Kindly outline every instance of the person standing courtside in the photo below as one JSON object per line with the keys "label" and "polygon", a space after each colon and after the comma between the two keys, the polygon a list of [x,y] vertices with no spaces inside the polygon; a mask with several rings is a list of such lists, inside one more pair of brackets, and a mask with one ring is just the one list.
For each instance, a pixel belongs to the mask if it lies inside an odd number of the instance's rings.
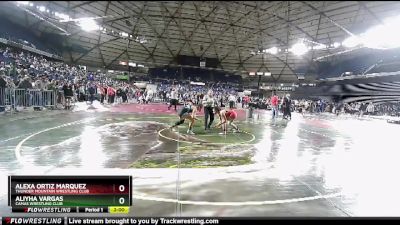
{"label": "person standing courtside", "polygon": [[271,102],[272,114],[272,119],[277,118],[278,116],[278,103],[279,101],[278,96],[277,96],[275,91],[274,90],[273,95],[271,98]]}
{"label": "person standing courtside", "polygon": [[236,97],[231,93],[229,96],[229,108],[232,109],[233,109],[235,105]]}
{"label": "person standing courtside", "polygon": [[171,107],[174,106],[175,111],[177,111],[177,106],[179,102],[178,99],[178,92],[174,89],[176,88],[173,88],[170,93],[170,106],[169,104],[168,109],[169,111]]}
{"label": "person standing courtside", "polygon": [[285,97],[284,95],[283,102],[283,119],[290,119],[291,121],[291,101],[289,93],[288,95],[287,93]]}
{"label": "person standing courtside", "polygon": [[[212,90],[209,90],[207,94],[204,96],[203,101],[205,120],[204,119],[205,130],[210,130],[211,128],[212,122],[213,124],[214,118],[213,108],[215,104],[215,103]],[[208,118],[210,118],[210,120],[208,123]]]}

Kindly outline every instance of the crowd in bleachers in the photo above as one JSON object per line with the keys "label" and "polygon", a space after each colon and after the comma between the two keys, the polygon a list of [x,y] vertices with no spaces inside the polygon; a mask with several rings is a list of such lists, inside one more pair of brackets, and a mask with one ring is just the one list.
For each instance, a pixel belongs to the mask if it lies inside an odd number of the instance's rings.
{"label": "crowd in bleachers", "polygon": [[[71,66],[62,62],[53,60],[43,56],[2,45],[0,45],[0,89],[3,89],[2,93],[3,102],[0,102],[0,106],[5,104],[4,95],[6,95],[4,89],[20,89],[25,90],[29,89],[42,90],[49,90],[54,91],[57,95],[57,104],[66,105],[66,97],[74,99],[77,101],[93,101],[95,95],[103,102],[114,103],[114,99],[119,99],[132,94],[135,90],[134,86],[130,85],[125,82],[111,79],[101,72],[87,72],[84,67],[75,66]],[[23,107],[27,107],[31,101],[23,101]],[[44,101],[40,99],[41,103],[39,103],[44,105]],[[31,95],[26,98],[32,99]],[[8,99],[12,99],[8,95]],[[27,93],[23,92],[24,96]]]}
{"label": "crowd in bleachers", "polygon": [[324,100],[307,100],[303,99],[301,100],[293,100],[293,105],[294,109],[299,112],[316,113],[323,113],[325,112],[339,114],[341,113],[346,114],[360,116],[366,115],[381,116],[400,116],[400,103],[383,103],[379,104],[371,102],[363,102],[343,103],[345,104],[329,102]]}
{"label": "crowd in bleachers", "polygon": [[185,82],[176,83],[172,82],[166,82],[159,84],[157,89],[158,95],[164,101],[168,102],[170,97],[171,91],[173,90],[177,91],[179,99],[183,101],[186,99],[192,99],[195,103],[200,101],[209,90],[213,92],[216,99],[221,102],[226,102],[228,97],[231,95],[237,95],[237,89],[231,86],[224,84],[218,84],[220,83],[205,85],[203,86],[199,85],[195,85]]}
{"label": "crowd in bleachers", "polygon": [[[63,62],[52,59],[33,53],[9,47],[4,45],[0,45],[0,89],[14,89],[25,90],[29,89],[53,91],[57,94],[54,97],[56,104],[61,104],[63,107],[68,108],[67,100],[71,99],[74,101],[92,101],[97,98],[102,104],[108,104],[132,102],[147,103],[156,101],[169,102],[173,91],[177,92],[178,100],[182,102],[187,99],[191,99],[196,103],[200,103],[206,93],[210,90],[212,91],[216,102],[221,106],[229,104],[234,101],[234,105],[241,103],[242,107],[252,106],[265,109],[270,108],[270,98],[246,97],[238,97],[238,86],[217,82],[218,83],[209,82],[205,85],[200,85],[192,84],[186,80],[171,80],[149,79],[149,83],[157,84],[157,90],[155,91],[140,89],[131,83],[110,79],[106,74],[99,72],[87,72],[84,67],[76,66],[71,66]],[[306,100],[293,100],[292,105],[293,110],[300,112],[318,113],[323,112],[330,112],[334,113],[341,112],[352,114],[389,115],[398,115],[400,110],[400,104],[383,104],[375,105],[372,103],[361,103],[337,104],[320,100]],[[0,98],[0,111],[4,111],[5,100]],[[30,105],[29,101],[23,101],[23,108]],[[45,100],[40,99],[41,103],[45,106]],[[3,90],[0,95],[7,95]],[[22,92],[25,96],[28,93]],[[13,105],[19,102],[12,102]]]}
{"label": "crowd in bleachers", "polygon": [[167,68],[153,68],[149,69],[148,73],[148,77],[154,80],[160,79],[174,81],[178,82],[185,81],[191,81],[208,83],[211,82],[217,83],[218,82],[226,84],[233,85],[242,83],[242,77],[238,75],[228,74],[224,72],[220,71],[213,70],[209,68],[190,68],[182,67],[184,68],[176,67],[169,67]]}
{"label": "crowd in bleachers", "polygon": [[[324,113],[343,114],[358,116],[370,115],[373,116],[400,116],[400,103],[380,103],[366,102],[340,103],[336,103],[320,99],[310,100],[312,99],[291,99],[291,110],[301,113],[314,114]],[[248,100],[253,108],[264,109],[270,110],[272,108],[271,103],[271,97],[261,98],[253,97]],[[284,104],[283,102],[284,97],[290,98],[288,94],[283,94],[278,97],[278,110],[281,112]],[[246,104],[243,105],[246,107]]]}
{"label": "crowd in bleachers", "polygon": [[[107,103],[136,101],[140,103],[148,103],[157,99],[167,102],[172,89],[176,89],[180,100],[184,100],[190,98],[199,102],[207,91],[211,89],[215,94],[215,96],[221,104],[228,101],[229,96],[233,95],[237,96],[237,90],[230,85],[217,83],[213,85],[211,82],[204,86],[193,85],[186,81],[174,82],[157,82],[150,80],[147,82],[158,84],[158,90],[154,93],[149,90],[140,89],[131,83],[111,79],[101,72],[87,72],[84,67],[76,66],[71,66],[63,62],[48,58],[44,56],[3,45],[0,45],[0,89],[14,89],[25,90],[22,97],[18,95],[16,99],[25,98],[25,95],[30,95],[25,91],[28,89],[47,91],[53,91],[58,95],[54,97],[57,104],[62,104],[65,108],[69,107],[70,101],[92,101],[97,98],[102,103]],[[31,100],[12,102],[12,105],[23,102],[23,107],[28,107],[32,105],[32,96],[28,96]],[[4,106],[4,96],[6,94],[3,90],[3,102],[0,102],[0,107]],[[40,99],[40,104],[45,105],[45,100]],[[8,94],[5,99],[9,99],[12,94]]]}

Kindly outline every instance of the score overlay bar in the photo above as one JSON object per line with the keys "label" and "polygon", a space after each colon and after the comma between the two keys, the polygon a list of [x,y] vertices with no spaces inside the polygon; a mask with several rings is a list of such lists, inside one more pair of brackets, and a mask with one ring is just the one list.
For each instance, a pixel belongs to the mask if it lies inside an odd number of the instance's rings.
{"label": "score overlay bar", "polygon": [[119,206],[131,206],[132,202],[132,191],[131,189],[132,177],[128,176],[9,176],[9,188],[8,205],[12,207],[14,212],[23,211],[21,208],[44,207],[96,207]]}

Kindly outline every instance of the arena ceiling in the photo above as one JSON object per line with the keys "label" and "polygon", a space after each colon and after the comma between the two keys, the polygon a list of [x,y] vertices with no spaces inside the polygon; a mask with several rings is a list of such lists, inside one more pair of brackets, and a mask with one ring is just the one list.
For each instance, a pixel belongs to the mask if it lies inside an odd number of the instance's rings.
{"label": "arena ceiling", "polygon": [[[271,72],[272,76],[268,78],[272,81],[289,82],[297,81],[297,72],[302,70],[308,76],[307,71],[315,65],[315,59],[332,54],[338,54],[349,49],[339,46],[310,51],[300,56],[285,51],[303,39],[311,46],[321,44],[332,46],[335,42],[340,43],[351,35],[363,32],[371,26],[379,24],[387,17],[398,15],[400,2],[370,1],[259,1],[234,1],[228,2],[206,1],[78,1],[54,1],[50,2],[33,2],[34,6],[17,6],[14,2],[3,2],[0,13],[29,28],[41,31],[61,34],[63,29],[69,35],[64,35],[66,45],[78,45],[84,48],[85,52],[66,51],[62,54],[67,62],[99,66],[107,68],[122,61],[140,63],[150,67],[166,65],[177,65],[177,55],[185,55],[212,58],[217,58],[219,62],[218,68],[244,75],[250,72]],[[75,22],[60,22],[51,12],[63,13],[74,19],[93,17],[101,17],[95,21],[109,32],[113,30],[116,34],[110,34],[100,30],[85,32]],[[274,47],[282,50],[276,54],[257,54],[257,52]],[[121,37],[121,32],[132,36],[132,38]],[[46,10],[41,10],[36,6],[44,6]],[[145,41],[135,41],[136,37]]]}

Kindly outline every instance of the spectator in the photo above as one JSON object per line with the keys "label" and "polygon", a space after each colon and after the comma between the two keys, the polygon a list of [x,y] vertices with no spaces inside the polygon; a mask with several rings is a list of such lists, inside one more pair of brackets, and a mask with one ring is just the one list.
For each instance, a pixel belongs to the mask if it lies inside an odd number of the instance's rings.
{"label": "spectator", "polygon": [[233,94],[230,94],[229,99],[229,105],[230,109],[233,109],[235,104],[236,98]]}
{"label": "spectator", "polygon": [[276,92],[273,92],[273,95],[271,99],[272,116],[273,119],[278,117],[278,104],[279,100],[277,94],[276,96]]}
{"label": "spectator", "polygon": [[112,86],[108,86],[107,90],[108,98],[108,102],[109,104],[113,104],[114,102],[115,94],[115,90]]}
{"label": "spectator", "polygon": [[283,117],[284,119],[288,119],[290,118],[291,120],[291,104],[290,95],[288,94],[287,93],[285,97],[284,95],[283,102]]}
{"label": "spectator", "polygon": [[89,83],[89,89],[88,87],[89,96],[89,100],[91,104],[93,104],[95,92],[96,92],[96,87],[93,83]]}
{"label": "spectator", "polygon": [[71,102],[74,94],[73,93],[73,86],[70,82],[69,84],[66,83],[63,87],[64,94],[66,103],[65,105],[65,109],[69,110],[71,107]]}
{"label": "spectator", "polygon": [[0,71],[0,112],[6,111],[5,110],[5,103],[4,101],[6,93],[5,94],[5,89],[7,85],[7,83],[4,73],[4,71]]}
{"label": "spectator", "polygon": [[101,85],[99,87],[100,90],[101,100],[100,99],[101,104],[104,104],[104,101],[107,94],[107,88]]}

